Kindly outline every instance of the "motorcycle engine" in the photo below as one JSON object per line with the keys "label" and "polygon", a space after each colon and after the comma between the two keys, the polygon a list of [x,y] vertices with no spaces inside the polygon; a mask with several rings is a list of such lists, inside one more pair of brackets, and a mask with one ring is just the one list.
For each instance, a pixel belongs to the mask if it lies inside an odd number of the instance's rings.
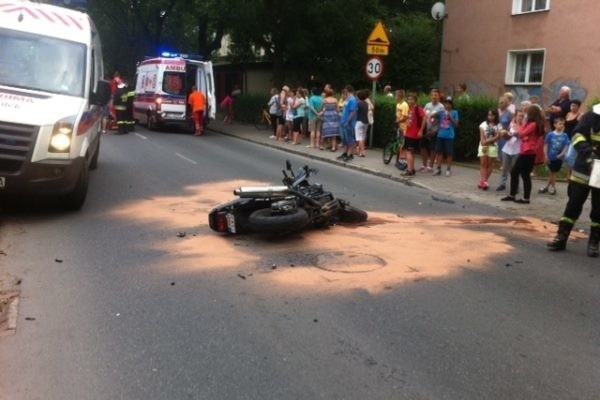
{"label": "motorcycle engine", "polygon": [[297,205],[295,199],[285,199],[287,200],[282,200],[274,202],[271,205],[271,209],[273,213],[282,214],[286,214],[296,210],[297,209]]}

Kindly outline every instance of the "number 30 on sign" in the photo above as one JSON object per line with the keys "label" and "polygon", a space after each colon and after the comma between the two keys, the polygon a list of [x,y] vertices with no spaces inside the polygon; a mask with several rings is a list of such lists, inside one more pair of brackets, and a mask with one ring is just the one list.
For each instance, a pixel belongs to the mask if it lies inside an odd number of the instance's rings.
{"label": "number 30 on sign", "polygon": [[381,59],[377,57],[371,57],[367,62],[365,70],[368,78],[372,80],[376,80],[382,75],[383,71],[383,63]]}

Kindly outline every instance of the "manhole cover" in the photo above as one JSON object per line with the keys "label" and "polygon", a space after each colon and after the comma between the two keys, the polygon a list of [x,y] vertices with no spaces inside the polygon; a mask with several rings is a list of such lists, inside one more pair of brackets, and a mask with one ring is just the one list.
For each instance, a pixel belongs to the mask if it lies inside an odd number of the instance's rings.
{"label": "manhole cover", "polygon": [[315,267],[331,272],[346,273],[368,273],[385,267],[388,264],[379,256],[355,252],[331,252],[317,255],[314,264]]}

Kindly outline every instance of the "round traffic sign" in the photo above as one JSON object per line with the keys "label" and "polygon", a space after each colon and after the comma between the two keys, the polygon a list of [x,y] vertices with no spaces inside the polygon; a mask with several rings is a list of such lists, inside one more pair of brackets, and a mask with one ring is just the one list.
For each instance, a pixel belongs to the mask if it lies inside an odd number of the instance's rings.
{"label": "round traffic sign", "polygon": [[367,61],[365,71],[368,78],[372,80],[376,80],[382,75],[383,71],[383,64],[382,60],[378,57],[372,57]]}

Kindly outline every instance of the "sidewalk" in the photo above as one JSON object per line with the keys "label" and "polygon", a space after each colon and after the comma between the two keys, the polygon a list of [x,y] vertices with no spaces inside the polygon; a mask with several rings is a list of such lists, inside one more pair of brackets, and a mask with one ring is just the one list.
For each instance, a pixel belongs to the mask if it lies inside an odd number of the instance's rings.
{"label": "sidewalk", "polygon": [[[508,192],[496,192],[500,177],[500,173],[495,170],[491,177],[489,191],[484,191],[477,188],[480,177],[478,167],[459,163],[452,166],[452,177],[444,176],[445,166],[442,167],[442,176],[434,176],[430,173],[417,173],[415,177],[405,179],[394,165],[394,158],[388,166],[382,162],[382,150],[378,148],[367,149],[365,158],[355,157],[352,161],[346,162],[336,160],[342,151],[333,152],[325,150],[307,148],[309,141],[305,138],[301,145],[294,145],[269,139],[272,130],[257,130],[254,126],[238,123],[227,125],[219,121],[211,121],[208,129],[212,131],[300,155],[326,162],[332,163],[396,181],[424,188],[439,196],[449,195],[456,199],[466,199],[485,204],[515,213],[520,216],[536,217],[546,221],[556,221],[560,218],[567,201],[567,182],[557,182],[557,195],[537,194],[538,189],[545,185],[546,180],[534,178],[530,204],[523,205],[512,202],[503,202],[499,200]],[[586,229],[589,224],[589,199],[585,204],[581,219],[581,227]],[[418,156],[416,166],[422,164]],[[522,181],[519,188],[522,192]]]}

